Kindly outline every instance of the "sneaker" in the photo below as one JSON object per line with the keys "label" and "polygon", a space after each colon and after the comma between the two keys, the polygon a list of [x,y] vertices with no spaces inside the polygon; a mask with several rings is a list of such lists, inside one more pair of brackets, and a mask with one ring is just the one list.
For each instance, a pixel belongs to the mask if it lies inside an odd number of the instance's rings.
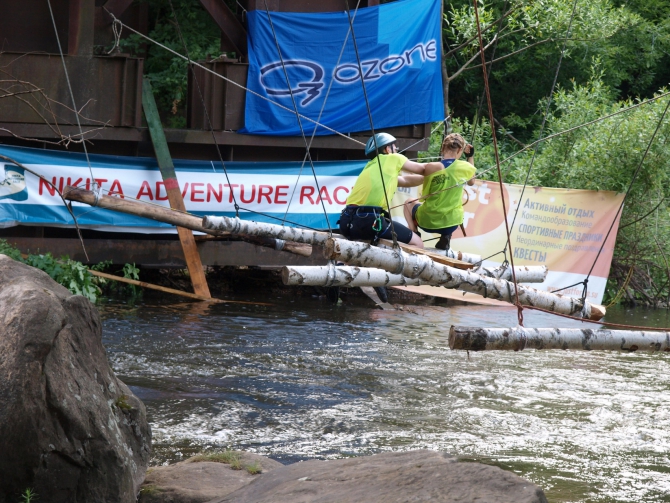
{"label": "sneaker", "polygon": [[442,235],[437,243],[436,242],[435,248],[443,250],[448,250],[450,247],[450,242],[451,236]]}
{"label": "sneaker", "polygon": [[387,303],[388,301],[388,291],[386,287],[380,286],[376,286],[378,287],[373,287],[374,290],[381,301],[383,303]]}

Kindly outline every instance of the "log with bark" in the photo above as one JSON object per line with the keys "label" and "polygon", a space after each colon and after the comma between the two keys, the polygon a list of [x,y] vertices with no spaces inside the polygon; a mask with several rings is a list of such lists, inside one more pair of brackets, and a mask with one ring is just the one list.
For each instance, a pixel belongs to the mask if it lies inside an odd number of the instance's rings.
{"label": "log with bark", "polygon": [[392,274],[382,269],[347,266],[337,266],[330,264],[325,266],[286,266],[282,268],[282,282],[288,286],[323,286],[327,287],[338,286],[356,287],[379,286],[415,286],[428,284],[419,278],[407,278],[401,275]]}
{"label": "log with bark", "polygon": [[[441,286],[419,278],[409,278],[399,274],[392,274],[382,269],[375,268],[348,266],[337,266],[333,264],[325,266],[285,266],[282,270],[282,279],[284,284],[288,286],[347,286],[351,287],[374,286],[415,286],[426,285]],[[522,266],[517,268],[517,281],[522,282],[542,282],[546,274],[546,266],[537,266],[531,269]],[[492,268],[480,268],[472,270],[472,272],[495,278],[504,271]],[[508,267],[507,277],[503,276],[504,280],[512,277]]]}
{"label": "log with bark", "polygon": [[411,278],[420,278],[432,284],[477,294],[487,298],[497,299],[512,303],[516,303],[516,291],[521,305],[534,306],[554,312],[585,318],[598,320],[604,316],[605,308],[586,301],[548,292],[541,291],[521,285],[515,286],[512,282],[488,277],[436,263],[427,256],[406,253],[399,249],[391,250],[383,249],[366,244],[331,238],[326,241],[324,248],[324,257],[330,260],[338,260],[350,265],[365,267],[381,268],[393,274],[399,274]]}
{"label": "log with bark", "polygon": [[[212,216],[204,216],[203,221],[203,226],[210,229],[249,236],[269,236],[289,241],[322,245],[331,237],[329,233],[274,224],[257,222],[235,218]],[[472,264],[445,256],[431,253],[423,249],[400,243],[400,247],[408,252],[426,255],[437,262],[459,268],[466,269],[473,268]],[[393,242],[385,240],[380,240],[380,245],[392,247]]]}
{"label": "log with bark", "polygon": [[[118,197],[113,197],[105,195],[99,196],[94,192],[80,188],[68,186],[64,189],[63,194],[65,199],[84,203],[93,206],[138,216],[166,223],[219,237],[231,237],[231,233],[203,227],[202,218],[158,205],[134,201]],[[292,243],[268,237],[247,238],[239,235],[239,239],[258,245],[288,252],[308,257],[312,252],[312,248],[302,244]]]}
{"label": "log with bark", "polygon": [[521,327],[507,328],[458,327],[452,326],[450,330],[449,345],[451,349],[476,351],[489,350],[558,349],[593,350],[638,351],[670,351],[670,333],[666,332],[618,330],[598,329],[528,328]]}

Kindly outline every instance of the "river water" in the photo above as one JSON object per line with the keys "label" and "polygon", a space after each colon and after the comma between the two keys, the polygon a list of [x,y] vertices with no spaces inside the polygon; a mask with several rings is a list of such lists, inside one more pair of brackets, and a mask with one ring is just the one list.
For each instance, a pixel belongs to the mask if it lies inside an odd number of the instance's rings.
{"label": "river water", "polygon": [[[286,463],[313,458],[323,459],[422,448],[442,450],[465,459],[496,465],[530,479],[544,489],[550,502],[670,502],[670,355],[645,353],[541,351],[467,353],[448,349],[449,325],[516,326],[516,309],[499,307],[415,305],[393,312],[376,310],[366,298],[355,297],[338,306],[319,298],[266,298],[273,306],[177,304],[157,300],[131,306],[112,301],[99,305],[103,320],[103,338],[113,369],[146,405],[154,437],[154,464],[174,462],[201,450],[228,448],[252,451]],[[610,309],[608,321],[670,327],[667,311]],[[536,312],[525,311],[525,327],[584,326],[578,322]]]}

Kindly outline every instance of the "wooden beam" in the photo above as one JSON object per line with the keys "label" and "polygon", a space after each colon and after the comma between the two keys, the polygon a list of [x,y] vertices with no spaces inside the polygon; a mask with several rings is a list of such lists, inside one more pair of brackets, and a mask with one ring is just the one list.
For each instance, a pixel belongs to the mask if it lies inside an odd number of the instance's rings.
{"label": "wooden beam", "polygon": [[256,305],[273,305],[268,303],[224,300],[210,297],[205,297],[198,295],[149,283],[113,275],[89,269],[89,273],[95,276],[115,281],[126,283],[144,288],[151,289],[163,292],[177,295],[195,300],[204,301],[215,303],[230,303]]}
{"label": "wooden beam", "polygon": [[[185,207],[163,129],[158,112],[150,83],[148,79],[144,77],[142,93],[142,99],[143,107],[155,152],[166,190],[170,206],[177,211],[186,212]],[[192,231],[182,227],[177,227],[177,229],[194,290],[197,295],[207,298],[211,298],[200,257],[198,253]]]}

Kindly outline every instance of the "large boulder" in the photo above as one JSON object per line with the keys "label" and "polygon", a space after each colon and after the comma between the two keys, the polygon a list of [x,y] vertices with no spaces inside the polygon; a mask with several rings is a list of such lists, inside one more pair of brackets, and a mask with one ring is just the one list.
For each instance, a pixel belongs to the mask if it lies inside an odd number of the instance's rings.
{"label": "large boulder", "polygon": [[226,496],[251,482],[262,474],[283,466],[278,462],[266,457],[246,452],[235,453],[239,461],[235,467],[228,462],[212,461],[216,456],[196,456],[185,461],[170,465],[150,468],[140,491],[140,503],[203,503]]}
{"label": "large boulder", "polygon": [[251,483],[219,499],[215,499],[208,503],[332,503],[344,502],[371,503],[383,502],[480,503],[548,503],[541,488],[514,474],[493,466],[476,463],[457,462],[456,458],[435,451],[419,450],[406,452],[391,452],[369,456],[326,461],[309,461],[285,466],[261,475]]}
{"label": "large boulder", "polygon": [[40,501],[53,503],[134,502],[145,474],[150,455],[151,436],[144,405],[114,374],[109,365],[101,339],[101,322],[95,307],[84,297],[73,295],[42,272],[0,254],[0,503],[15,503],[27,488],[33,489]]}

